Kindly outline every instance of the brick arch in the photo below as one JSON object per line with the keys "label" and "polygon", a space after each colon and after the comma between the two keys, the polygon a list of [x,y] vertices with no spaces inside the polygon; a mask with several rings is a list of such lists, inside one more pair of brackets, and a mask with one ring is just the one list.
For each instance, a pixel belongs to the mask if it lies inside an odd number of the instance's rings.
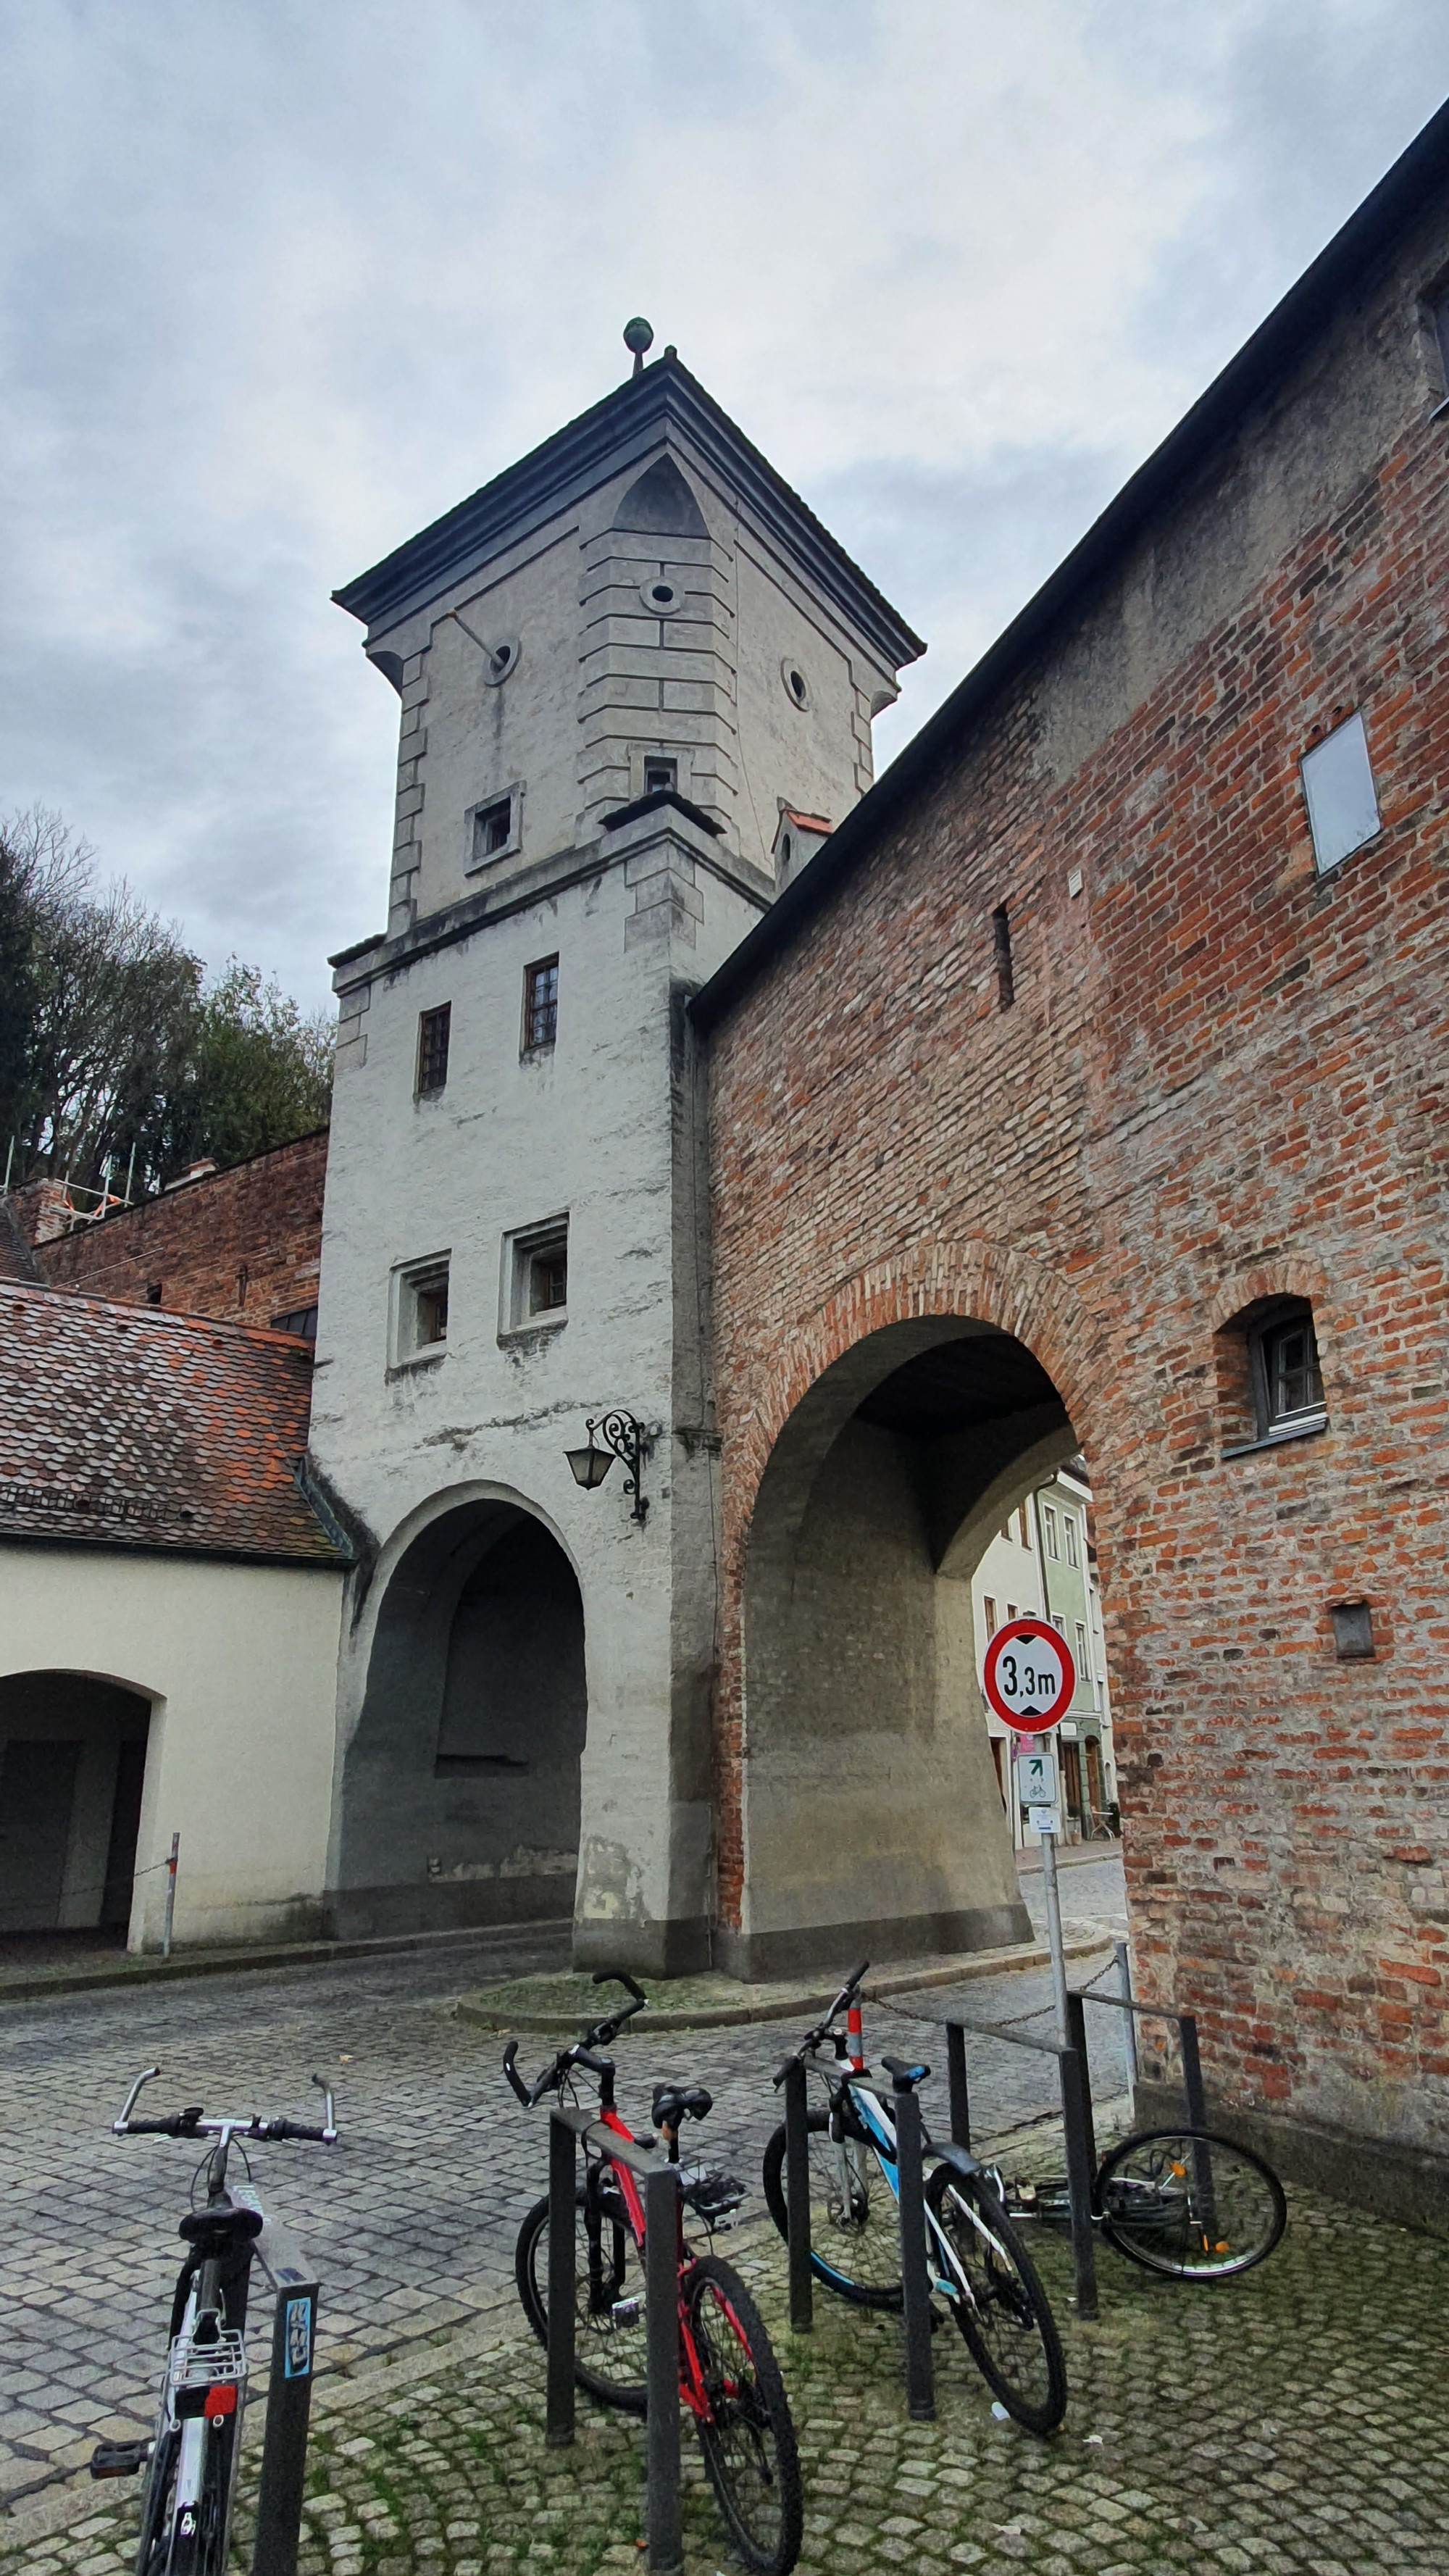
{"label": "brick arch", "polygon": [[723,1562],[715,1752],[717,1907],[722,1930],[738,1929],[744,1882],[743,1616],[746,1550],[763,1480],[787,1425],[810,1394],[849,1353],[890,1327],[955,1318],[994,1326],[1025,1344],[1053,1380],[1081,1445],[1092,1446],[1101,1418],[1104,1377],[1101,1330],[1064,1280],[1026,1253],[985,1238],[920,1243],[867,1266],[837,1286],[819,1306],[778,1331],[771,1349],[722,1407]]}
{"label": "brick arch", "polygon": [[1298,1255],[1283,1255],[1231,1274],[1220,1286],[1209,1307],[1209,1329],[1217,1333],[1252,1306],[1274,1297],[1304,1298],[1317,1312],[1328,1305],[1330,1292],[1326,1275],[1316,1263]]}

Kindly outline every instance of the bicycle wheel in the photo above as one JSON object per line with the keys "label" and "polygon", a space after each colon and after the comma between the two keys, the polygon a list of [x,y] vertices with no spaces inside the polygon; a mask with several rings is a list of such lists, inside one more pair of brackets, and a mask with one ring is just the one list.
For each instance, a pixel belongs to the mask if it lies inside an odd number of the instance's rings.
{"label": "bicycle wheel", "polygon": [[[644,2258],[623,2218],[623,2202],[594,2187],[594,2209],[588,2207],[589,2186],[576,2188],[575,2300],[576,2304],[575,2379],[600,2402],[631,2413],[644,2414],[647,2402]],[[548,2200],[546,2195],[530,2209],[519,2232],[515,2256],[516,2285],[525,2314],[541,2344],[547,2342]]]}
{"label": "bicycle wheel", "polygon": [[[829,2137],[830,2115],[822,2110],[808,2113],[812,2270],[825,2286],[853,2303],[876,2308],[899,2307],[901,2296],[898,2208],[876,2148],[859,2138],[834,2141]],[[789,2238],[784,2166],[786,2133],[783,2123],[769,2139],[764,2156],[762,2181],[767,2207],[782,2237]]]}
{"label": "bicycle wheel", "polygon": [[1283,2236],[1287,2213],[1282,2187],[1270,2168],[1248,2149],[1210,2133],[1179,2128],[1130,2136],[1102,2160],[1095,2187],[1104,2235],[1121,2253],[1151,2272],[1180,2279],[1215,2280],[1240,2274],[1266,2258]]}
{"label": "bicycle wheel", "polygon": [[941,2247],[932,2236],[927,2253],[933,2280],[949,2299],[956,2321],[978,2368],[1009,2413],[1028,2430],[1045,2435],[1061,2422],[1067,2403],[1066,2369],[1055,2321],[1033,2265],[994,2191],[981,2176],[966,2178],[945,2162],[932,2172],[926,2190],[927,2208],[950,2248],[951,2264],[943,2263]]}
{"label": "bicycle wheel", "polygon": [[782,2379],[757,2308],[737,2274],[721,2260],[709,2255],[693,2263],[682,2281],[682,2328],[692,2343],[708,2405],[708,2415],[694,2417],[707,2472],[734,2544],[754,2576],[786,2576],[796,2563],[803,2535],[802,2491],[796,2441]]}

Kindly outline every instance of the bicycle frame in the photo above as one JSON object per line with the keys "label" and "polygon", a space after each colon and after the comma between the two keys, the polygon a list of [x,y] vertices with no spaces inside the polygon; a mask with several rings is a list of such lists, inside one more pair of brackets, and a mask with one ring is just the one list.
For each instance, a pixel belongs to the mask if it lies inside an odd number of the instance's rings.
{"label": "bicycle frame", "polygon": [[[849,2206],[850,2154],[861,2142],[846,2138],[839,2105],[848,2100],[853,2115],[865,2130],[867,2140],[897,2207],[900,2194],[896,2128],[882,2095],[860,2069],[842,2073],[838,2059],[827,2067],[816,2061],[816,2070],[824,2077],[830,2097],[832,2144],[836,2154],[843,2205]],[[932,2288],[941,2296],[976,2308],[978,2304],[972,2286],[933,2211],[925,2209],[928,2255],[935,2249],[930,2266]],[[979,2236],[988,2244],[994,2240],[971,2199],[962,2195],[962,2206]],[[922,2140],[927,2153],[932,2152],[929,2135]]]}
{"label": "bicycle frame", "polygon": [[[710,2423],[713,2415],[683,2294],[684,2275],[690,2256],[684,2233],[684,2203],[676,2194],[677,2212],[676,2268],[678,2284],[680,2375],[680,2398],[700,2422]],[[643,2200],[635,2176],[625,2164],[611,2159],[606,2148],[601,2151],[622,2198],[631,2234],[642,2263],[646,2232]],[[612,2103],[599,2109],[600,2124],[632,2144],[634,2137]],[[738,2321],[730,2314],[731,2328],[739,2335]]]}

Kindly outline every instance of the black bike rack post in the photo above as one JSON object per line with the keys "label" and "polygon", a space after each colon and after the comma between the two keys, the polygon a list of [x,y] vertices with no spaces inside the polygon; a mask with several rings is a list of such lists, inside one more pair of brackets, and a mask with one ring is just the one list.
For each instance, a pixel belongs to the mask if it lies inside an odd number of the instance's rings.
{"label": "black bike rack post", "polygon": [[912,2083],[897,2076],[893,2080],[899,2220],[902,2270],[904,2371],[909,2416],[916,2421],[931,2421],[935,2414],[931,2344],[930,2283],[926,2256],[923,2163],[923,2128],[920,2104]]}
{"label": "black bike rack post", "polygon": [[645,2211],[646,2380],[646,2519],[648,2576],[680,2576],[683,2567],[680,2460],[678,2268],[678,2171],[654,2153],[624,2138],[585,2111],[559,2106],[550,2113],[547,2442],[551,2448],[571,2444],[575,2431],[576,2151],[579,2141],[624,2166],[642,2183]]}
{"label": "black bike rack post", "polygon": [[[1098,2317],[1093,2199],[1095,2166],[1092,2139],[1091,2101],[1085,2047],[1079,2035],[1074,2046],[993,2023],[957,2016],[946,2022],[949,2073],[954,2051],[960,2051],[961,2126],[966,2129],[964,2031],[1050,2055],[1057,2060],[1065,2146],[1077,2314],[1088,2321]],[[956,2101],[953,2085],[952,2113],[954,2143],[969,2146],[969,2138],[955,2135]],[[1085,2029],[1078,2015],[1078,2032]]]}
{"label": "black bike rack post", "polygon": [[[1135,2018],[1151,2018],[1175,2023],[1179,2034],[1187,2129],[1198,2132],[1207,2131],[1207,2115],[1196,2015],[1141,2002],[1129,1995],[1108,1995],[1084,1988],[1073,1993],[1078,2019],[1085,2023],[1081,2008],[1087,2002],[1101,2004]],[[1214,2190],[1210,2154],[1200,2145],[1194,2149],[1195,2182],[1203,2208],[1204,2222],[1210,2229],[1215,2227]]]}
{"label": "black bike rack post", "polygon": [[951,2142],[969,2152],[970,2148],[970,2122],[969,2099],[963,2030],[959,2024],[948,2023],[946,2027],[948,2090]]}
{"label": "black bike rack post", "polygon": [[800,2060],[792,2058],[783,2077],[786,2140],[785,2167],[790,2319],[792,2331],[803,2333],[813,2329],[813,2300],[808,2143],[808,2113],[805,2068]]}
{"label": "black bike rack post", "polygon": [[277,2290],[252,2571],[252,2576],[296,2576],[299,2549],[315,2351],[318,2281],[299,2278],[281,2280]]}

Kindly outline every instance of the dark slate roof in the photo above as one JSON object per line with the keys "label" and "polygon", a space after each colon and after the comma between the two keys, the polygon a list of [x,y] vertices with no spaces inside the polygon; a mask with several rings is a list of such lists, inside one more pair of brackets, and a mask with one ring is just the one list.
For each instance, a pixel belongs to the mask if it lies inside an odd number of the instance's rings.
{"label": "dark slate roof", "polygon": [[335,601],[370,627],[386,627],[426,603],[607,478],[650,455],[672,429],[680,433],[750,505],[757,517],[896,669],[920,656],[926,647],[802,500],[672,352],[668,352],[369,570],[333,593]]}
{"label": "dark slate roof", "polygon": [[308,1436],[312,1362],[309,1345],[285,1334],[0,1281],[0,1537],[331,1566],[345,1561],[295,1481]]}
{"label": "dark slate roof", "polygon": [[1253,406],[1267,399],[1408,226],[1422,217],[1429,192],[1449,181],[1449,106],[1445,104],[1168,436],[1132,477],[1063,562],[694,997],[689,1013],[699,1027],[709,1030],[875,846],[881,835],[961,748],[1003,694],[1050,644],[1057,630],[1090,607],[1155,518],[1237,431]]}

